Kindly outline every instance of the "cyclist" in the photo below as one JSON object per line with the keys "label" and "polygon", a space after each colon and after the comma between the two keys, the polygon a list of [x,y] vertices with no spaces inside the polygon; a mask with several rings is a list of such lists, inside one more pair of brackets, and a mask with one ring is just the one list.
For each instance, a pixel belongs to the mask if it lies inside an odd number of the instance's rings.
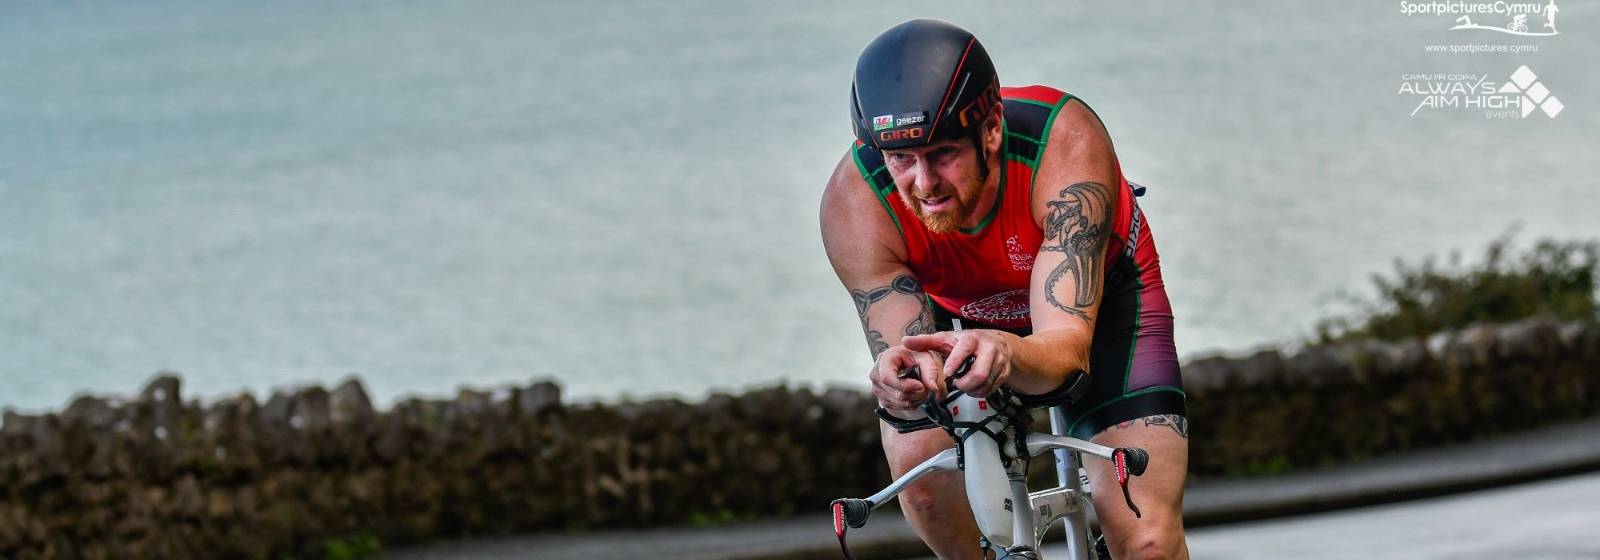
{"label": "cyclist", "polygon": [[[1144,514],[1137,519],[1115,491],[1095,493],[1096,512],[1115,558],[1187,558],[1180,509],[1188,450],[1184,399],[1172,333],[1172,317],[1149,228],[1135,201],[1135,188],[1124,179],[1107,133],[1093,111],[1075,96],[1044,86],[1001,88],[988,53],[969,32],[945,22],[915,19],[893,27],[872,41],[859,56],[852,87],[851,109],[857,141],[838,164],[822,197],[821,228],[829,260],[853,299],[875,363],[870,375],[875,396],[890,411],[910,411],[931,394],[944,394],[943,380],[968,356],[977,357],[973,367],[953,385],[981,397],[1004,385],[1019,393],[1049,398],[1076,371],[1088,372],[1092,390],[1068,410],[1071,435],[1113,447],[1141,447],[1150,451],[1151,466],[1132,491]],[[900,496],[905,515],[924,541],[942,558],[978,557],[978,530],[967,505],[959,473],[927,476]],[[882,444],[895,477],[952,444],[947,435],[935,430],[901,434],[884,426]],[[1117,487],[1110,465],[1096,461],[1087,466],[1096,489]],[[901,379],[897,372],[918,365],[920,377]]]}

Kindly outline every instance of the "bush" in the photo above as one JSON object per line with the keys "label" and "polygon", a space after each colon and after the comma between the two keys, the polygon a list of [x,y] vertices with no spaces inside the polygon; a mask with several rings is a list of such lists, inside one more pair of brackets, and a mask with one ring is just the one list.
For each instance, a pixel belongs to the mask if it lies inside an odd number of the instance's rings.
{"label": "bush", "polygon": [[1421,337],[1443,330],[1458,329],[1477,322],[1505,322],[1539,314],[1550,314],[1562,320],[1596,319],[1596,274],[1600,260],[1600,244],[1595,241],[1570,241],[1540,240],[1530,249],[1514,255],[1515,227],[1489,244],[1482,263],[1463,267],[1459,252],[1453,252],[1447,265],[1440,267],[1431,255],[1414,267],[1396,259],[1394,277],[1372,276],[1379,297],[1376,301],[1353,299],[1359,310],[1350,316],[1323,320],[1316,325],[1318,343],[1369,338],[1392,340]]}
{"label": "bush", "polygon": [[323,560],[356,560],[376,556],[381,550],[378,538],[370,533],[360,533],[346,538],[334,539],[329,539],[323,542]]}

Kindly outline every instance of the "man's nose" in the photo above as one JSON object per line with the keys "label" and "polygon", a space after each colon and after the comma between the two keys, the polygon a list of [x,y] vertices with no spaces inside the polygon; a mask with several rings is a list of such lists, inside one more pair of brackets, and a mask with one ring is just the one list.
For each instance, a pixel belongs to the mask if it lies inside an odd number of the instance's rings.
{"label": "man's nose", "polygon": [[914,183],[915,191],[919,193],[925,193],[931,191],[937,184],[937,177],[932,168],[925,159],[916,163],[914,174]]}

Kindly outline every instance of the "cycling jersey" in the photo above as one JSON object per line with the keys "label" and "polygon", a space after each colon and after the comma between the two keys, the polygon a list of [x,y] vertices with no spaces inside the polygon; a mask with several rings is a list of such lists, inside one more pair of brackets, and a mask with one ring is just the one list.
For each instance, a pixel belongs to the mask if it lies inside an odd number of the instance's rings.
{"label": "cycling jersey", "polygon": [[[855,163],[906,241],[908,266],[934,304],[936,321],[942,330],[954,328],[954,319],[961,319],[961,328],[997,328],[1025,336],[1030,332],[1029,291],[1033,262],[1044,237],[1030,210],[1035,176],[1055,116],[1074,96],[1046,86],[1002,88],[1004,138],[996,203],[974,228],[940,233],[929,231],[898,195],[880,151],[857,141],[854,151]],[[1172,315],[1159,268],[1159,258],[1146,220],[1135,199],[1144,190],[1126,181],[1118,164],[1115,191],[1117,200],[1106,257],[1104,287],[1090,354],[1091,389],[1088,396],[1067,410],[1073,436],[1088,437],[1120,422],[1157,414],[1184,414],[1185,405],[1172,331]],[[1067,185],[1038,185],[1059,190]]]}

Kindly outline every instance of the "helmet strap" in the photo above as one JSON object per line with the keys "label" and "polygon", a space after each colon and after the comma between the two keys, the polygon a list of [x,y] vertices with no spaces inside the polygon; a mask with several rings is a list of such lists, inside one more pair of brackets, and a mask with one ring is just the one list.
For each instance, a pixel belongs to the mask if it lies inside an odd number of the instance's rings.
{"label": "helmet strap", "polygon": [[977,152],[978,164],[980,172],[980,181],[986,182],[990,173],[987,161],[987,150],[983,140],[983,127],[980,126],[974,129],[970,137]]}

